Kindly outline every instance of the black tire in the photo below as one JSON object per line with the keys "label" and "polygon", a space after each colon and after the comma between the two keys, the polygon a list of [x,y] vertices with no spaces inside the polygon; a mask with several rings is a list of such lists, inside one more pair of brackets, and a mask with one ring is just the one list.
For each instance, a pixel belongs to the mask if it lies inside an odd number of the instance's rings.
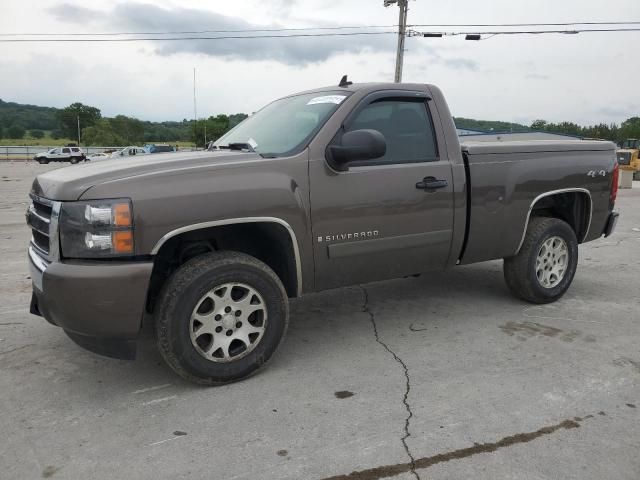
{"label": "black tire", "polygon": [[69,160],[71,164],[75,164],[79,163],[79,161],[78,157],[69,157]]}
{"label": "black tire", "polygon": [[[285,335],[289,318],[289,308],[286,292],[279,278],[267,265],[251,256],[235,252],[217,252],[196,257],[183,265],[168,279],[159,296],[156,318],[156,332],[158,347],[166,363],[181,377],[192,382],[205,385],[219,385],[242,380],[254,374],[267,363],[277,349]],[[222,363],[208,359],[196,349],[191,340],[191,315],[203,296],[216,287],[226,283],[239,283],[248,285],[258,292],[264,301],[268,313],[263,335],[250,352],[238,359]]]}
{"label": "black tire", "polygon": [[38,158],[37,160],[39,164],[48,164],[49,162],[50,161],[46,158]]}
{"label": "black tire", "polygon": [[[542,304],[554,302],[563,296],[569,288],[576,272],[578,260],[578,242],[574,231],[567,223],[559,219],[542,217],[532,217],[529,223],[523,244],[518,254],[512,257],[504,259],[504,276],[507,286],[516,297],[535,304]],[[536,261],[544,242],[553,237],[560,237],[567,245],[567,260],[566,269],[561,281],[554,286],[549,288],[544,287],[536,274]]]}

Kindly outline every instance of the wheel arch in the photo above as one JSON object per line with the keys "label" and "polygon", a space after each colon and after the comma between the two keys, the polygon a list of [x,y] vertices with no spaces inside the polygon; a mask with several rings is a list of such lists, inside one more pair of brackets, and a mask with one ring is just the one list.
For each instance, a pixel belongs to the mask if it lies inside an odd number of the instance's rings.
{"label": "wheel arch", "polygon": [[576,187],[545,192],[539,195],[532,201],[528,210],[521,239],[514,255],[518,254],[523,245],[531,217],[542,216],[557,218],[565,221],[573,228],[579,243],[582,243],[587,236],[591,225],[593,210],[593,201],[590,191],[584,188],[580,188]]}
{"label": "wheel arch", "polygon": [[290,225],[284,220],[274,217],[247,217],[212,221],[183,226],[167,233],[155,244],[151,252],[154,257],[154,267],[147,297],[147,311],[151,312],[162,287],[169,276],[181,265],[197,255],[211,251],[237,251],[251,255],[268,265],[281,280],[289,297],[301,296],[302,289],[302,276],[299,246],[295,233]]}

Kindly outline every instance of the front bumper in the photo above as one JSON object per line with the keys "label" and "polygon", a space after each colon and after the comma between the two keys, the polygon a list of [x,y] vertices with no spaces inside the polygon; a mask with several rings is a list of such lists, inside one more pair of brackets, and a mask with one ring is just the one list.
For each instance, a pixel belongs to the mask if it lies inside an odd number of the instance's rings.
{"label": "front bumper", "polygon": [[619,213],[614,211],[610,213],[603,233],[605,237],[609,237],[614,231],[616,227],[619,217]]}
{"label": "front bumper", "polygon": [[30,247],[29,258],[33,289],[31,312],[44,317],[47,321],[64,329],[71,339],[88,350],[104,355],[119,358],[135,358],[135,340],[140,330],[153,264],[152,262],[112,262],[92,261],[57,262],[48,263]]}

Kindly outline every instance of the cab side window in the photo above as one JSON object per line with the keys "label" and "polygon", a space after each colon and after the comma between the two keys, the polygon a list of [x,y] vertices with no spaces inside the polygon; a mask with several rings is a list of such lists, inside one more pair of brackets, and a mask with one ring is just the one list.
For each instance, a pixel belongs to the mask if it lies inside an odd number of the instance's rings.
{"label": "cab side window", "polygon": [[423,99],[381,99],[368,105],[358,112],[346,127],[346,131],[365,129],[377,130],[384,135],[387,145],[386,153],[382,158],[360,162],[354,162],[352,166],[377,165],[438,161],[438,151],[433,124],[427,105]]}
{"label": "cab side window", "polygon": [[63,148],[62,151],[62,153],[68,153],[66,154],[70,153],[70,149],[68,148]]}

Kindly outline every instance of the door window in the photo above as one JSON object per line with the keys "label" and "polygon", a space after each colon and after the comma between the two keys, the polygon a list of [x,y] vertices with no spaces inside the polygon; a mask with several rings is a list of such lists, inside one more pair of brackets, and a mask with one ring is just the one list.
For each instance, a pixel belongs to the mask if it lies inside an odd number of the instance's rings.
{"label": "door window", "polygon": [[63,148],[62,151],[62,153],[68,153],[66,154],[70,153],[70,149],[68,148]]}
{"label": "door window", "polygon": [[438,161],[438,151],[432,119],[424,100],[404,99],[381,99],[368,105],[358,112],[346,128],[346,131],[365,129],[377,130],[384,135],[387,146],[386,155],[377,159],[358,162],[353,162],[351,166],[380,165],[402,163],[412,163]]}

